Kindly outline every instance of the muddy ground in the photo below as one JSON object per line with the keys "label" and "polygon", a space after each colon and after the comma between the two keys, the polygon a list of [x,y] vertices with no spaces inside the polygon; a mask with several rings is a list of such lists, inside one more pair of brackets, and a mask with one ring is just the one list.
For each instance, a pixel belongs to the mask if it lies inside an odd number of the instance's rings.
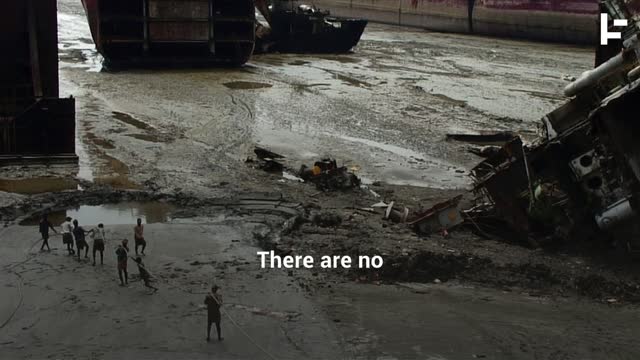
{"label": "muddy ground", "polygon": [[[354,54],[322,56],[273,54],[254,57],[248,65],[237,69],[181,69],[102,72],[79,1],[59,0],[61,93],[77,100],[77,165],[15,166],[0,169],[1,263],[0,358],[237,358],[524,359],[636,359],[640,351],[633,335],[638,333],[640,289],[636,266],[603,246],[586,253],[567,246],[555,251],[534,250],[499,239],[481,239],[462,227],[448,237],[420,237],[405,226],[382,221],[382,214],[360,210],[380,201],[396,201],[412,208],[427,207],[469,189],[466,172],[480,160],[466,151],[468,144],[445,141],[446,133],[491,130],[514,130],[527,139],[535,138],[537,120],[562,102],[561,91],[569,79],[592,66],[592,49],[436,33],[371,24]],[[366,185],[350,192],[325,193],[289,177],[267,173],[246,162],[256,144],[282,154],[289,171],[329,155],[358,173]],[[104,267],[66,257],[59,237],[52,238],[53,252],[42,252],[32,215],[48,209],[57,224],[68,214],[89,228],[104,221],[109,235]],[[120,238],[131,237],[131,225],[138,216],[145,220],[150,244],[146,261],[162,290],[151,296],[137,280],[125,289],[118,286],[113,249]],[[271,248],[280,254],[341,255],[382,255],[385,266],[376,270],[262,270],[255,252]],[[205,343],[203,295],[212,282],[221,285],[227,303],[223,342]],[[306,221],[319,213],[341,221],[328,224]]]}

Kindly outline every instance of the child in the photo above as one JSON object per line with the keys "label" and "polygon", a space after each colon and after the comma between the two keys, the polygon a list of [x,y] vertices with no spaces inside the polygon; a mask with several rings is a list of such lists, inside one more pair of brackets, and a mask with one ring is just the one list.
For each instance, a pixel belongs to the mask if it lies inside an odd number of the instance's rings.
{"label": "child", "polygon": [[144,285],[149,288],[153,289],[155,293],[159,289],[151,285],[151,274],[148,272],[143,263],[141,257],[136,257],[134,260],[136,263],[138,267],[141,279],[144,281]]}

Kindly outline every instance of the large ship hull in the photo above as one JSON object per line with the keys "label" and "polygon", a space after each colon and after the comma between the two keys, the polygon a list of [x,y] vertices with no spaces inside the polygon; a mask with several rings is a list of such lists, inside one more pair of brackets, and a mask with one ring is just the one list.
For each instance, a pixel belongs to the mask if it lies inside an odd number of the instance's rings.
{"label": "large ship hull", "polygon": [[56,0],[3,0],[0,4],[0,68],[0,164],[28,161],[50,161],[56,158],[76,160],[75,151],[75,102],[73,98],[59,99],[57,15]]}
{"label": "large ship hull", "polygon": [[253,0],[82,0],[88,19],[94,41],[99,52],[103,55],[107,66],[118,67],[127,66],[220,65],[218,64],[239,65],[248,61],[253,51],[255,40],[255,13]]}
{"label": "large ship hull", "polygon": [[331,11],[336,16],[361,17],[377,22],[418,27],[436,31],[470,33],[494,36],[531,39],[535,40],[586,44],[596,44],[598,37],[598,17],[599,9],[597,0],[315,0],[313,4]]}

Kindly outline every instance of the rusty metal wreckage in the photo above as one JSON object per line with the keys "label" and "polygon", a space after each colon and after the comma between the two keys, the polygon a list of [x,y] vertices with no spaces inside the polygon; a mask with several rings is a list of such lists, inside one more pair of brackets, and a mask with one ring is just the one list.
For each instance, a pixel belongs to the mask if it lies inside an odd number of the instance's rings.
{"label": "rusty metal wreckage", "polygon": [[528,145],[517,137],[510,141],[497,152],[471,170],[477,205],[464,212],[479,230],[490,232],[501,227],[494,221],[498,219],[512,231],[509,235],[532,246],[538,246],[550,241],[566,240],[581,241],[598,238],[607,239],[613,243],[623,244],[632,253],[640,246],[637,239],[640,229],[638,219],[640,204],[640,127],[635,109],[640,100],[640,22],[629,13],[623,1],[603,1],[600,6],[613,18],[633,19],[623,33],[621,41],[599,48],[596,57],[596,68],[584,73],[565,88],[564,93],[570,100],[541,119],[539,139]]}

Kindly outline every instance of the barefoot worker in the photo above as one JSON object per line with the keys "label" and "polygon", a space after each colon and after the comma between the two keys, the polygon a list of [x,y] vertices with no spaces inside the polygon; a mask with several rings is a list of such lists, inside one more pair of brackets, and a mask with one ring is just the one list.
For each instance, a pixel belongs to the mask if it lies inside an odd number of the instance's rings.
{"label": "barefoot worker", "polygon": [[66,217],[65,221],[61,224],[63,244],[66,244],[69,255],[72,255],[76,253],[73,249],[73,237],[72,233],[73,229],[71,222],[72,218],[70,217]]}
{"label": "barefoot worker", "polygon": [[121,286],[125,286],[128,282],[127,264],[128,258],[128,252],[129,250],[127,245],[128,241],[127,239],[123,239],[122,244],[119,244],[116,250],[117,260],[117,265],[118,273],[121,284]]}
{"label": "barefoot worker", "polygon": [[219,289],[217,285],[213,285],[210,293],[206,297],[204,302],[207,306],[208,313],[207,334],[207,341],[210,341],[211,324],[215,323],[218,337],[218,340],[224,340],[221,336],[221,326],[220,328],[221,316],[220,308],[222,305],[222,296],[218,292]]}
{"label": "barefoot worker", "polygon": [[54,231],[57,235],[57,232],[51,223],[48,219],[48,214],[46,213],[44,214],[43,214],[42,218],[39,224],[39,231],[42,235],[43,243],[40,250],[43,251],[45,246],[47,247],[47,251],[51,250],[49,246],[48,240],[49,238],[49,231],[50,229]]}
{"label": "barefoot worker", "polygon": [[93,265],[96,266],[96,252],[100,252],[101,265],[103,265],[103,257],[105,246],[105,240],[106,242],[104,224],[100,223],[97,228],[92,230],[91,236],[93,239],[93,246],[92,250],[93,254]]}
{"label": "barefoot worker", "polygon": [[84,230],[79,224],[77,219],[73,221],[73,235],[75,239],[78,256],[79,261],[81,257],[81,251],[85,248],[85,258],[88,258],[88,253],[89,249],[88,245],[86,241],[86,234],[90,232]]}
{"label": "barefoot worker", "polygon": [[142,223],[142,219],[138,218],[137,220],[137,224],[134,228],[135,254],[138,255],[138,247],[140,246],[142,247],[141,254],[145,256],[146,241],[144,237],[144,227]]}
{"label": "barefoot worker", "polygon": [[158,291],[158,288],[155,287],[151,285],[151,275],[146,268],[143,262],[141,257],[137,257],[134,259],[132,258],[136,263],[138,267],[140,276],[143,281],[145,286],[154,290],[154,291]]}

